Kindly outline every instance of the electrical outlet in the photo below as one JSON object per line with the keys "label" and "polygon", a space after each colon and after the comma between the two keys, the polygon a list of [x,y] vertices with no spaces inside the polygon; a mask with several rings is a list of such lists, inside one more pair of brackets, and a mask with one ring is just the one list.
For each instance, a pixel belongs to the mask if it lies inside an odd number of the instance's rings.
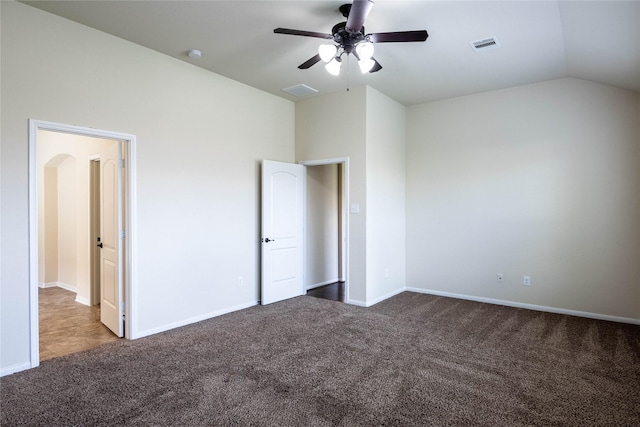
{"label": "electrical outlet", "polygon": [[387,268],[385,268],[384,272],[384,276],[385,278],[389,278],[389,269]]}
{"label": "electrical outlet", "polygon": [[523,276],[523,286],[531,286],[531,276]]}
{"label": "electrical outlet", "polygon": [[503,282],[504,284],[504,274],[502,273],[498,273],[497,276],[497,282],[502,284]]}
{"label": "electrical outlet", "polygon": [[243,286],[243,278],[242,276],[238,276],[237,282],[237,286],[239,287]]}

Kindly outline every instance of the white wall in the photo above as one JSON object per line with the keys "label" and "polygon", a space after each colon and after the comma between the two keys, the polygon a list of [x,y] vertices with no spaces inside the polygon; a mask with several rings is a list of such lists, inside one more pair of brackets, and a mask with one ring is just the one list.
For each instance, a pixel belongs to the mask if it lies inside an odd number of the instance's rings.
{"label": "white wall", "polygon": [[406,161],[405,157],[406,133],[406,108],[373,88],[367,87],[367,121],[366,125],[367,141],[366,155],[367,161],[367,303],[371,305],[403,290],[405,286],[405,228],[405,177]]}
{"label": "white wall", "polygon": [[[310,98],[296,103],[295,131],[296,151],[296,161],[314,160],[349,157],[349,204],[360,204],[360,214],[349,214],[349,264],[347,281],[348,291],[347,299],[353,303],[366,304],[367,295],[366,258],[366,219],[367,213],[366,192],[366,87],[357,87],[344,92]],[[349,120],[345,120],[341,112],[348,112]]]}
{"label": "white wall", "polygon": [[[372,88],[364,86],[353,88],[349,91],[316,97],[296,103],[296,157],[298,161],[343,157],[349,157],[350,165],[349,187],[350,196],[349,205],[359,204],[360,214],[349,214],[349,255],[348,300],[354,304],[370,305],[404,289],[405,285],[405,134],[405,107]],[[347,121],[343,112],[349,112]]]}
{"label": "white wall", "polygon": [[[183,62],[16,2],[1,2],[1,59],[2,63],[1,136],[2,255],[0,371],[5,373],[29,367],[28,118],[136,134],[137,173],[135,234],[137,267],[134,280],[135,311],[133,336],[142,336],[253,304],[258,301],[258,205],[258,172],[260,159],[294,161],[294,104]],[[237,276],[244,276],[244,286],[237,287]]]}
{"label": "white wall", "polygon": [[[407,283],[410,287],[640,320],[640,166],[639,94],[576,79],[563,79],[409,107],[407,121]],[[523,274],[532,276],[532,287],[522,286]],[[505,273],[505,284],[496,283],[496,273]]]}
{"label": "white wall", "polygon": [[306,201],[305,268],[305,285],[306,289],[333,283],[339,280],[339,208],[339,194],[338,165],[334,164],[307,167]]}

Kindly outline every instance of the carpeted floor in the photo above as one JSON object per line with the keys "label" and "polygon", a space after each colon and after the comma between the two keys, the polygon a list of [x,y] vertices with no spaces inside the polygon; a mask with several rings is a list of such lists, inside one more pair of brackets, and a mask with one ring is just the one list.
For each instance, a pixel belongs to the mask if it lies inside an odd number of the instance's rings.
{"label": "carpeted floor", "polygon": [[266,306],[258,306],[143,339],[111,343],[90,351],[43,362],[39,368],[0,378],[1,426],[109,425],[226,426],[490,425],[495,426],[550,425],[587,426],[640,426],[640,327],[406,292],[368,309],[306,296]]}

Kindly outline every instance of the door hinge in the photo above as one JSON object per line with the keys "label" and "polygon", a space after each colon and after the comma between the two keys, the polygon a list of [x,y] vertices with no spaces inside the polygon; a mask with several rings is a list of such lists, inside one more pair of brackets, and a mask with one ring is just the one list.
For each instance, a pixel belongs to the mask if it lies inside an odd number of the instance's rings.
{"label": "door hinge", "polygon": [[123,159],[119,159],[119,166],[120,168],[124,168],[125,166],[125,160]]}
{"label": "door hinge", "polygon": [[120,234],[120,238],[123,239],[127,238],[126,237],[126,232],[125,230],[121,230]]}

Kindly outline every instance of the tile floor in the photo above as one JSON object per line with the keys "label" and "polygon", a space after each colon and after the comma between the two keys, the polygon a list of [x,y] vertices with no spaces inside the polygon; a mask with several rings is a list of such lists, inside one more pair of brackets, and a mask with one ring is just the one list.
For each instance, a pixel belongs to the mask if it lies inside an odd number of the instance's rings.
{"label": "tile floor", "polygon": [[75,301],[76,293],[57,287],[39,288],[39,327],[40,361],[49,359],[93,348],[118,339],[113,333],[100,322],[100,309],[96,306],[87,306]]}

